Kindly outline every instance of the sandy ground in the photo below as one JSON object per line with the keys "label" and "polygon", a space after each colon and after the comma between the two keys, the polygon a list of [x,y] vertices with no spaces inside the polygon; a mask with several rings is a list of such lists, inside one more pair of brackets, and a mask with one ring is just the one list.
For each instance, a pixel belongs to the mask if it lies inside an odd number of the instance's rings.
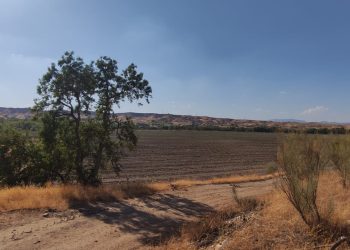
{"label": "sandy ground", "polygon": [[[231,185],[202,185],[180,190],[170,191],[146,197],[126,200],[120,202],[98,203],[83,207],[60,212],[39,210],[25,211],[17,211],[0,214],[0,249],[133,249],[146,249],[150,246],[156,245],[176,233],[182,223],[192,220],[233,202]],[[272,180],[239,184],[238,193],[240,197],[257,196],[270,192],[274,187]]]}

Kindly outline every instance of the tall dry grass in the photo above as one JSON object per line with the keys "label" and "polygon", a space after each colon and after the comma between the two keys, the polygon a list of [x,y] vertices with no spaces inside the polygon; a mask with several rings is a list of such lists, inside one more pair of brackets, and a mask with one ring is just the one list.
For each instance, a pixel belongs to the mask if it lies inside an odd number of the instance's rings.
{"label": "tall dry grass", "polygon": [[261,181],[270,179],[275,178],[279,175],[277,174],[270,174],[262,175],[253,174],[249,175],[239,175],[223,177],[219,177],[208,179],[203,180],[189,179],[185,179],[177,180],[170,183],[176,187],[186,187],[198,185],[222,184],[228,184],[241,183],[248,182]]}
{"label": "tall dry grass", "polygon": [[204,180],[179,180],[172,182],[165,182],[143,183],[131,182],[127,184],[103,185],[99,187],[92,187],[76,185],[47,185],[43,187],[39,187],[33,186],[4,188],[0,189],[0,212],[22,209],[51,208],[61,210],[67,209],[73,204],[100,201],[115,201],[123,199],[152,194],[176,188],[181,188],[196,185],[234,183],[265,180],[275,177],[275,175],[249,175],[245,176],[234,176]]}
{"label": "tall dry grass", "polygon": [[320,183],[318,193],[318,205],[321,211],[320,212],[324,217],[328,218],[333,222],[341,225],[346,224],[350,225],[350,190],[343,187],[343,181],[336,171],[327,171],[320,176]]}
{"label": "tall dry grass", "polygon": [[[322,238],[315,232],[310,231],[307,225],[303,221],[295,209],[280,190],[276,190],[273,194],[268,195],[265,199],[266,204],[263,210],[257,214],[255,219],[249,222],[245,227],[238,231],[236,231],[232,234],[229,249],[312,249],[317,246],[323,245],[327,250],[330,244],[336,239],[329,235]],[[343,188],[341,178],[333,171],[322,173],[320,178],[317,203],[322,217],[327,219],[334,227],[334,235],[336,238],[336,229],[339,228],[349,227],[350,209],[350,191]]]}
{"label": "tall dry grass", "polygon": [[350,177],[350,137],[348,136],[338,136],[333,138],[332,139],[330,144],[329,142],[329,157],[335,168],[342,179],[344,188],[345,188],[349,187]]}
{"label": "tall dry grass", "polygon": [[149,195],[161,191],[164,186],[162,185],[157,185],[137,183],[129,183],[131,184],[117,185],[108,185],[97,187],[93,187],[77,185],[47,185],[43,187],[27,186],[29,187],[13,187],[0,189],[0,212],[22,209],[30,209],[49,208],[61,210],[64,210],[75,204],[99,201],[115,201],[128,198],[145,195]]}
{"label": "tall dry grass", "polygon": [[[179,236],[173,238],[168,242],[162,246],[155,248],[172,250],[177,249],[212,249],[218,243],[214,241],[208,248],[200,248],[197,244],[198,236],[215,228],[216,232],[224,232],[224,234],[215,236],[223,242],[226,239],[225,247],[222,249],[316,249],[329,249],[335,239],[330,236],[321,238],[307,226],[291,203],[288,200],[286,196],[280,189],[276,188],[275,191],[261,198],[263,205],[262,209],[255,211],[249,220],[239,227],[234,229],[229,235],[225,234],[225,230],[220,229],[220,225],[225,228],[225,220],[215,220],[214,223],[210,223],[216,218],[222,218],[223,211],[218,211],[217,216],[215,214],[208,218],[203,218],[191,224],[186,225]],[[345,227],[350,225],[350,191],[342,187],[342,179],[333,171],[321,173],[318,192],[318,205],[320,209],[320,213],[323,217],[328,219],[335,227]],[[238,211],[237,207],[232,209]]]}

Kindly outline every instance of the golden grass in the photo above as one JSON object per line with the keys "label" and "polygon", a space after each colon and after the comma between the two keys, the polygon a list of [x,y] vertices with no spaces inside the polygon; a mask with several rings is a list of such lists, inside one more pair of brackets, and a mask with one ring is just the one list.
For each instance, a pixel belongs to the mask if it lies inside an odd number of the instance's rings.
{"label": "golden grass", "polygon": [[[264,202],[264,207],[260,210],[255,212],[251,219],[242,226],[229,235],[221,235],[222,240],[228,239],[224,249],[313,249],[317,246],[323,245],[325,247],[317,249],[329,249],[331,243],[335,239],[325,238],[321,239],[314,234],[302,220],[297,212],[287,199],[283,192],[277,189],[274,192],[261,198]],[[346,225],[350,226],[350,190],[343,189],[341,179],[332,171],[321,174],[318,193],[318,205],[320,209],[321,216],[329,220],[332,224],[340,227]],[[199,249],[197,248],[189,231],[182,232],[179,237],[172,239],[164,245],[156,249]],[[194,223],[186,226],[188,228],[195,227],[199,222]],[[196,230],[194,230],[194,237],[196,234]],[[183,246],[190,246],[187,248],[183,248]],[[219,210],[218,214],[223,213]]]}
{"label": "golden grass", "polygon": [[320,208],[320,212],[324,217],[328,217],[333,222],[340,225],[345,223],[350,225],[350,189],[344,189],[342,183],[341,179],[336,172],[330,171],[325,174],[321,176],[319,188],[318,193],[318,204]]}
{"label": "golden grass", "polygon": [[221,184],[225,184],[240,183],[246,182],[261,181],[270,179],[274,178],[278,176],[278,174],[274,174],[260,175],[253,174],[251,175],[240,175],[224,177],[219,177],[208,179],[203,180],[187,179],[183,179],[174,181],[170,184],[177,186],[175,187],[187,187],[197,185]]}
{"label": "golden grass", "polygon": [[[309,249],[315,247],[315,245],[326,245],[330,243],[330,238],[325,238],[320,241],[309,229],[302,220],[299,215],[280,190],[276,190],[275,192],[265,197],[266,205],[262,211],[258,213],[255,219],[248,224],[241,230],[234,232],[228,249]],[[350,217],[350,190],[343,189],[341,179],[332,171],[321,174],[318,192],[318,205],[322,217],[330,221],[332,224],[340,226],[345,225]]]}
{"label": "golden grass", "polygon": [[179,180],[172,182],[133,183],[118,185],[103,185],[99,187],[89,187],[77,185],[47,185],[43,187],[30,186],[26,187],[13,187],[0,189],[0,212],[21,209],[51,208],[61,210],[67,209],[73,204],[85,202],[104,201],[114,201],[139,196],[152,194],[158,192],[166,191],[172,188],[178,188],[187,187],[195,185],[218,184],[258,181],[272,178],[277,175],[258,175],[236,176],[209,179],[207,180]]}
{"label": "golden grass", "polygon": [[158,191],[158,187],[154,188],[145,184],[137,183],[133,183],[128,185],[108,185],[97,187],[92,187],[76,185],[48,185],[44,187],[37,187],[33,186],[23,187],[15,187],[0,189],[0,212],[22,209],[30,209],[49,208],[61,210],[67,209],[72,205],[79,203],[82,203],[98,201],[115,201],[127,198],[152,194]]}
{"label": "golden grass", "polygon": [[283,194],[277,191],[265,198],[266,204],[263,210],[256,214],[255,218],[249,222],[242,228],[234,232],[231,236],[234,240],[230,241],[229,246],[233,249],[302,249],[306,246],[305,242],[309,242],[308,237],[311,237],[308,232],[308,228],[303,222],[292,206],[288,203]]}

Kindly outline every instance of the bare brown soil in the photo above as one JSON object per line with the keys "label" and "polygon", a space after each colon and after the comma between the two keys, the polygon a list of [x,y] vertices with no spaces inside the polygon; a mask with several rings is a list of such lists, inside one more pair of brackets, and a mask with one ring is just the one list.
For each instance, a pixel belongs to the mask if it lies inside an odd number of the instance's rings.
{"label": "bare brown soil", "polygon": [[[67,210],[63,212],[36,210],[27,210],[8,212],[0,214],[0,249],[145,249],[161,243],[178,232],[180,225],[187,221],[191,221],[201,216],[233,203],[231,188],[230,184],[210,185],[191,186],[186,189],[168,191],[150,196],[115,202],[93,203],[87,206]],[[272,190],[274,180],[263,181],[240,184],[237,193],[242,197],[264,195]]]}
{"label": "bare brown soil", "polygon": [[113,172],[106,172],[104,175],[104,181],[126,180],[127,177],[131,180],[144,180],[148,181],[157,180],[169,180],[189,178],[204,179],[218,176],[237,175],[244,175],[254,173],[263,173],[266,169],[266,164],[276,160],[277,144],[277,135],[265,133],[248,133],[213,131],[178,131],[156,130],[142,130],[138,131],[139,142],[136,150],[127,157],[122,160],[123,170],[119,178],[113,177]]}

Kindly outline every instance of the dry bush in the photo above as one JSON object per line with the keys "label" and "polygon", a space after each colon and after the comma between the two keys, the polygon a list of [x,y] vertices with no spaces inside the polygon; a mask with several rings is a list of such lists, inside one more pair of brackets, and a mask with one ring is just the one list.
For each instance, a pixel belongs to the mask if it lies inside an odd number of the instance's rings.
{"label": "dry bush", "polygon": [[227,229],[227,225],[226,222],[231,219],[237,216],[239,213],[238,209],[229,208],[218,212],[214,212],[214,213],[206,217],[200,219],[196,222],[190,223],[185,225],[182,229],[181,234],[185,236],[188,240],[195,243],[198,247],[202,247],[207,246],[214,242],[219,236],[224,234]]}
{"label": "dry bush", "polygon": [[217,239],[223,236],[231,234],[233,229],[237,228],[237,224],[235,224],[232,220],[239,219],[245,220],[246,211],[244,211],[240,208],[231,206],[215,212],[207,216],[201,218],[196,221],[185,224],[181,229],[179,235],[172,238],[164,245],[156,248],[157,249],[201,249],[209,246],[216,242]]}
{"label": "dry bush", "polygon": [[36,186],[18,187],[6,188],[0,189],[0,212],[21,209],[52,208],[53,209],[63,210],[68,208],[72,205],[79,203],[83,203],[99,201],[114,201],[133,197],[153,194],[158,191],[163,186],[156,186],[140,183],[128,183],[130,184],[116,185],[104,185],[97,187],[74,185],[47,185],[44,187],[34,187]]}
{"label": "dry bush", "polygon": [[320,209],[320,214],[323,219],[322,223],[323,223],[322,227],[319,229],[322,236],[328,237],[333,240],[342,236],[350,236],[350,189],[343,189],[343,181],[341,177],[337,173],[333,171],[328,171],[321,175],[320,180],[320,186],[318,192],[318,200],[317,202]]}
{"label": "dry bush", "polygon": [[250,221],[242,228],[233,232],[229,239],[228,249],[302,249],[311,238],[311,234],[309,232],[307,227],[304,223],[291,204],[290,204],[283,193],[277,191],[276,192],[267,196],[265,200],[265,205],[263,209],[255,215],[254,219]]}
{"label": "dry bush", "polygon": [[251,198],[239,198],[233,185],[234,196],[237,204],[236,206],[228,206],[201,218],[195,221],[184,224],[181,229],[179,235],[172,237],[165,245],[155,248],[158,249],[203,249],[209,246],[209,248],[221,238],[226,237],[239,228],[250,219],[252,212],[262,208],[262,201]]}
{"label": "dry bush", "polygon": [[306,135],[290,135],[285,138],[278,151],[278,160],[281,173],[281,188],[289,200],[298,212],[303,220],[309,227],[313,228],[319,225],[321,221],[321,219],[316,201],[319,177],[321,171],[327,163],[327,158],[325,152],[325,143],[323,139],[319,137]]}
{"label": "dry bush", "polygon": [[200,247],[198,243],[203,242],[207,239],[211,242],[218,238],[222,241],[226,239],[227,241],[223,249],[323,249],[329,249],[340,236],[336,231],[340,228],[345,228],[349,225],[350,211],[350,191],[342,188],[342,182],[340,177],[333,171],[328,171],[320,174],[317,204],[321,217],[326,218],[331,224],[332,229],[335,230],[333,235],[323,235],[322,239],[317,232],[311,231],[282,191],[278,189],[262,198],[264,205],[258,210],[254,210],[251,214],[250,219],[242,223],[240,227],[228,228],[225,222],[230,221],[229,217],[239,215],[242,210],[237,207],[232,210],[232,214],[226,217],[225,212],[219,212],[195,222],[185,225],[178,237],[174,237],[164,245],[156,248],[172,250],[179,249],[206,249]]}
{"label": "dry bush", "polygon": [[262,205],[263,204],[256,199],[247,197],[239,197],[236,189],[237,187],[236,185],[232,185],[232,189],[233,199],[241,210],[247,212],[251,211],[255,209],[260,205]]}
{"label": "dry bush", "polygon": [[334,137],[329,146],[329,157],[342,179],[344,188],[348,187],[350,179],[350,140],[348,136],[336,136],[338,137]]}
{"label": "dry bush", "polygon": [[332,244],[338,239],[342,230],[346,230],[349,226],[350,210],[350,191],[342,188],[342,182],[339,176],[334,172],[328,171],[320,175],[317,204],[319,208],[320,216],[327,219],[329,226],[332,230],[330,234],[320,236],[318,232],[310,231],[308,226],[304,223],[299,214],[292,205],[282,191],[278,190],[271,194],[265,197],[265,204],[262,210],[257,213],[253,220],[252,220],[239,230],[234,231],[230,238],[228,249],[313,249],[317,246],[325,247],[317,249],[329,249]]}

